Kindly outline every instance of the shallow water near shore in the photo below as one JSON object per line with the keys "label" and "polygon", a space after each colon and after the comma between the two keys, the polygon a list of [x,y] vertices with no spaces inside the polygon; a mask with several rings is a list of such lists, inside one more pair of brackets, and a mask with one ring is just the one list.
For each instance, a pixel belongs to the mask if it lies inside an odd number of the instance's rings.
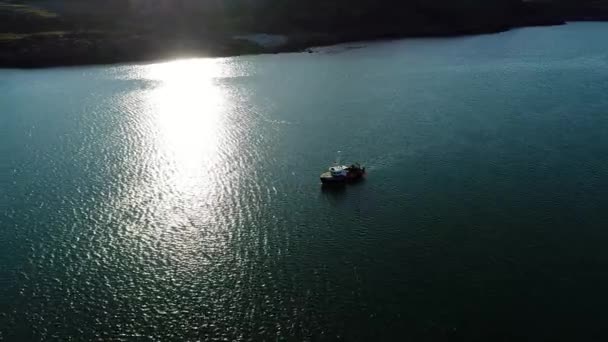
{"label": "shallow water near shore", "polygon": [[[607,295],[608,183],[608,96],[608,23],[577,23],[564,26],[519,29],[493,35],[350,44],[303,53],[169,61],[164,63],[29,70],[0,70],[0,339],[11,340],[367,340],[556,340],[574,338],[601,339]],[[362,162],[368,169],[367,180],[344,188],[321,189],[318,176],[339,156],[345,162]]]}

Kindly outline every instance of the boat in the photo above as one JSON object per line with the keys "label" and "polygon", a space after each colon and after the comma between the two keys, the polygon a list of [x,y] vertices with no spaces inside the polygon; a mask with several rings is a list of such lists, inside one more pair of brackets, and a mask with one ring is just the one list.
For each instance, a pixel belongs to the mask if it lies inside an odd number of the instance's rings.
{"label": "boat", "polygon": [[335,165],[330,167],[328,171],[321,174],[320,179],[323,184],[344,184],[348,182],[353,182],[359,180],[363,178],[366,172],[365,167],[361,167],[358,163],[354,163],[349,166],[343,165]]}

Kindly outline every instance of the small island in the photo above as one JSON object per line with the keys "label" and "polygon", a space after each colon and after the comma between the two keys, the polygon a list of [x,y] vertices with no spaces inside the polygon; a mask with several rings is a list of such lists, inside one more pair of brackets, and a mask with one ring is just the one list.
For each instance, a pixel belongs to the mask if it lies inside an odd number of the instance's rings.
{"label": "small island", "polygon": [[26,68],[128,62],[192,56],[231,56],[235,55],[303,51],[311,47],[353,41],[417,37],[448,36],[499,32],[513,28],[525,26],[562,24],[569,20],[604,20],[608,18],[608,5],[595,1],[554,0],[534,1],[512,0],[425,1],[417,0],[402,1],[342,0],[333,1],[221,0],[198,1],[194,0],[107,0],[5,0],[0,2],[0,67]]}

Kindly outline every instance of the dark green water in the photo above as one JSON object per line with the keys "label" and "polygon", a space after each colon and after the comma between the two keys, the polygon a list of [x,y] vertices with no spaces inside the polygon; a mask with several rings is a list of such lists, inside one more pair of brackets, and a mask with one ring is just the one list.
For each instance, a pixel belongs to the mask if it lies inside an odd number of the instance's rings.
{"label": "dark green water", "polygon": [[[188,60],[149,65],[132,65],[0,72],[0,341],[53,340],[315,340],[508,341],[604,341],[608,299],[608,158],[608,24],[588,23],[558,27],[521,29],[499,34],[447,39],[419,39],[328,48],[314,54],[288,54],[207,60]],[[322,191],[317,177],[335,158],[339,149],[344,161],[360,161],[369,167],[368,180],[342,190]]]}

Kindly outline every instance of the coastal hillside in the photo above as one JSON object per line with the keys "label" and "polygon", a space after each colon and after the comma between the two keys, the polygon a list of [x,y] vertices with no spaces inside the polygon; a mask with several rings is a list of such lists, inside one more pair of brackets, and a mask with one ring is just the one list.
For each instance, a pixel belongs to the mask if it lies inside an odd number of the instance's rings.
{"label": "coastal hillside", "polygon": [[[425,1],[420,0],[400,1],[393,0],[319,1],[235,0],[231,1],[209,0],[110,0],[101,2],[92,0],[0,0],[0,67],[30,67],[118,62],[172,57],[186,55],[213,56],[301,50],[307,47],[356,40],[418,36],[441,36],[497,32],[520,26],[559,24],[565,20],[603,18],[608,8],[604,1],[590,1],[576,2],[569,0],[541,1],[505,0]],[[287,37],[284,43],[269,47],[244,39],[233,39],[254,33],[268,33]]]}

